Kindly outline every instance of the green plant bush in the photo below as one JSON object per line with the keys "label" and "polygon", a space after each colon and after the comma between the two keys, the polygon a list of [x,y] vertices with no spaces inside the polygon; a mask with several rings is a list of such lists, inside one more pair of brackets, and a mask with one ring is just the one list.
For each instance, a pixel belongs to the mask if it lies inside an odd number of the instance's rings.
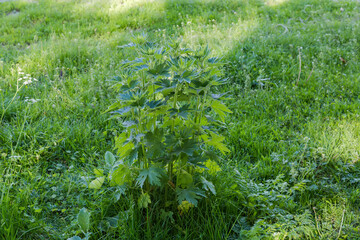
{"label": "green plant bush", "polygon": [[220,169],[217,163],[219,159],[219,153],[225,154],[230,151],[223,142],[225,138],[219,134],[218,130],[225,127],[225,115],[232,112],[221,102],[227,93],[220,93],[219,87],[226,82],[221,71],[221,62],[219,58],[210,56],[209,48],[194,50],[181,48],[179,42],[173,41],[166,46],[161,46],[155,43],[147,41],[146,37],[141,36],[134,39],[133,43],[121,47],[130,48],[139,56],[133,60],[124,60],[122,75],[114,78],[114,86],[119,92],[117,100],[108,110],[119,120],[124,128],[123,132],[115,137],[115,147],[119,157],[118,161],[111,152],[107,152],[105,157],[107,166],[104,170],[96,169],[97,178],[90,183],[90,188],[99,189],[106,181],[110,187],[117,188],[117,200],[123,194],[129,193],[137,198],[137,204],[139,208],[147,208],[154,203],[163,208],[177,209],[182,214],[198,204],[199,199],[216,193],[214,184],[204,177],[216,174]]}

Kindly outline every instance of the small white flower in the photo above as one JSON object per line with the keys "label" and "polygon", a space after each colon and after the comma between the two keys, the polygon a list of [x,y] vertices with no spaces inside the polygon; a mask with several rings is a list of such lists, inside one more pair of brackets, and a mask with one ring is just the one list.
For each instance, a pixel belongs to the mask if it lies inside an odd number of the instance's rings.
{"label": "small white flower", "polygon": [[28,84],[32,83],[32,80],[30,79],[28,80],[23,83],[24,85],[28,85]]}
{"label": "small white flower", "polygon": [[25,99],[25,102],[34,103],[35,103],[41,100],[42,99]]}

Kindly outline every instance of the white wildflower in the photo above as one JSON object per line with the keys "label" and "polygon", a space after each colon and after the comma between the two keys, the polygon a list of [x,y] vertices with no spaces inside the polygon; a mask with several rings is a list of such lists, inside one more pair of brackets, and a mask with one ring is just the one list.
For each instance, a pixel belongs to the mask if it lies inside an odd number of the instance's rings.
{"label": "white wildflower", "polygon": [[27,102],[31,104],[35,103],[41,100],[42,99],[31,99],[33,98],[30,99],[26,97],[25,102]]}
{"label": "white wildflower", "polygon": [[25,82],[22,84],[27,85],[33,82],[32,81],[31,79],[24,81]]}

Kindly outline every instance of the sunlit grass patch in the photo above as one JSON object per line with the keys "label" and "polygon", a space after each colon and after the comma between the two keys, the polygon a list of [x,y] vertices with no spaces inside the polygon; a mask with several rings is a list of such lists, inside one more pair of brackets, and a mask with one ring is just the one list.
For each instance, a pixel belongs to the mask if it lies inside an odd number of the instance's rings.
{"label": "sunlit grass patch", "polygon": [[245,39],[257,28],[258,24],[257,19],[245,20],[240,19],[236,22],[223,22],[217,23],[215,19],[214,19],[205,24],[195,24],[190,21],[184,24],[184,32],[183,39],[186,44],[192,48],[207,45],[211,48],[217,53],[226,55],[228,51],[229,51],[234,47],[240,42]]}
{"label": "sunlit grass patch", "polygon": [[331,121],[332,120],[324,121],[318,121],[311,123],[309,123],[308,128],[310,143],[316,153],[320,157],[325,161],[329,161],[334,162],[339,161],[354,163],[358,161],[360,157],[360,122],[355,119],[349,120],[343,119],[345,120]]}
{"label": "sunlit grass patch", "polygon": [[282,4],[288,2],[288,0],[267,0],[265,1],[266,5],[271,6],[281,5]]}

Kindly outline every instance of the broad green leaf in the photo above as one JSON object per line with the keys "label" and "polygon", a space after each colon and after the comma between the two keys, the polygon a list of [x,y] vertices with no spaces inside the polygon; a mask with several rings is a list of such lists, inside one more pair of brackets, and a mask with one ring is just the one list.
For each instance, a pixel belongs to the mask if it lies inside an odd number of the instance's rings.
{"label": "broad green leaf", "polygon": [[134,144],[132,142],[128,142],[128,137],[126,132],[124,132],[115,138],[115,149],[117,149],[119,154],[121,158],[124,158],[128,156],[134,148]]}
{"label": "broad green leaf", "polygon": [[90,181],[89,188],[92,189],[100,189],[104,182],[105,178],[106,177],[99,177],[97,178],[91,182]]}
{"label": "broad green leaf", "polygon": [[145,145],[146,145],[148,150],[147,155],[150,157],[154,157],[158,156],[162,154],[164,148],[163,137],[163,131],[159,130],[160,129],[155,129],[154,132],[149,132],[145,135],[144,139],[145,141]]}
{"label": "broad green leaf", "polygon": [[198,201],[201,197],[205,197],[205,196],[201,190],[194,188],[188,188],[186,189],[176,188],[177,198],[179,205],[184,201],[187,201],[191,203],[196,206],[197,206]]}
{"label": "broad green leaf", "polygon": [[149,101],[145,104],[148,106],[152,109],[154,109],[162,106],[166,104],[166,101],[164,100],[152,100],[154,101]]}
{"label": "broad green leaf", "polygon": [[214,175],[218,172],[222,170],[221,169],[219,165],[214,161],[210,160],[207,160],[204,165],[208,168],[210,175]]}
{"label": "broad green leaf", "polygon": [[226,152],[230,152],[230,151],[226,146],[224,143],[222,143],[225,139],[225,137],[218,135],[212,132],[210,132],[211,138],[209,139],[207,135],[201,135],[201,137],[205,143],[216,148],[217,149],[221,151],[221,153],[225,154]]}
{"label": "broad green leaf", "polygon": [[131,172],[129,168],[125,165],[120,165],[119,167],[110,174],[110,182],[112,186],[117,185],[122,185],[128,182],[131,182]]}
{"label": "broad green leaf", "polygon": [[165,63],[160,63],[153,66],[149,67],[148,72],[149,73],[152,75],[158,77],[156,76],[163,75],[168,76],[169,74],[168,69],[169,71],[169,66]]}
{"label": "broad green leaf", "polygon": [[115,157],[111,152],[107,151],[105,154],[105,161],[107,165],[111,167],[115,162]]}
{"label": "broad green leaf", "polygon": [[181,140],[183,141],[179,144],[174,145],[177,146],[173,149],[173,153],[179,155],[180,153],[184,153],[190,156],[192,156],[194,152],[198,147],[198,146],[197,142],[193,139],[184,139],[186,140]]}
{"label": "broad green leaf", "polygon": [[216,194],[216,192],[214,184],[212,182],[208,181],[203,177],[201,177],[201,181],[203,185],[204,190],[209,191],[211,191],[215,196]]}
{"label": "broad green leaf", "polygon": [[179,108],[180,109],[173,108],[169,110],[171,118],[172,117],[175,115],[179,116],[185,119],[187,119],[188,114],[193,110],[191,109],[190,108],[190,104],[185,104],[185,105]]}
{"label": "broad green leaf", "polygon": [[79,213],[77,217],[78,223],[80,226],[83,232],[87,232],[89,231],[90,223],[90,214],[86,208],[82,208]]}
{"label": "broad green leaf", "polygon": [[138,202],[138,207],[141,208],[147,208],[148,206],[151,202],[151,201],[150,197],[148,193],[141,193],[143,194],[139,197]]}
{"label": "broad green leaf", "polygon": [[105,113],[113,111],[120,108],[122,105],[120,102],[116,102],[114,103],[108,107],[108,108],[105,112]]}
{"label": "broad green leaf", "polygon": [[124,107],[122,108],[112,112],[113,113],[115,113],[121,115],[121,116],[131,111],[131,107]]}
{"label": "broad green leaf", "polygon": [[96,169],[95,167],[94,172],[94,174],[99,177],[103,176],[103,174],[104,170],[100,169]]}
{"label": "broad green leaf", "polygon": [[145,169],[141,170],[137,179],[137,184],[142,188],[147,178],[149,182],[152,186],[153,185],[161,186],[160,179],[163,174],[163,170],[159,168],[151,167],[149,169]]}
{"label": "broad green leaf", "polygon": [[226,111],[227,113],[231,113],[233,112],[229,109],[223,104],[219,101],[217,100],[213,100],[211,104],[211,108],[219,115],[222,121],[224,121],[225,115],[226,117]]}
{"label": "broad green leaf", "polygon": [[178,186],[182,187],[183,188],[189,187],[193,182],[193,178],[192,175],[187,172],[183,170],[178,174],[177,178],[177,182]]}
{"label": "broad green leaf", "polygon": [[118,95],[118,99],[122,101],[129,101],[134,99],[134,94],[130,91],[126,91],[128,92],[121,93]]}

